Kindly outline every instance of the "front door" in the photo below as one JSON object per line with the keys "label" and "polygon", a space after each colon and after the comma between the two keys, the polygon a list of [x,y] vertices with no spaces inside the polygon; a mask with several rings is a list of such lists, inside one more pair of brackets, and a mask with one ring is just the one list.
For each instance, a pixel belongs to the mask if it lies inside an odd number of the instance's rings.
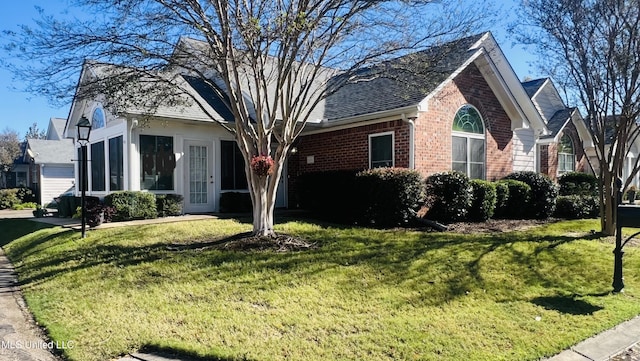
{"label": "front door", "polygon": [[214,181],[212,148],[211,143],[196,141],[185,141],[186,166],[185,175],[185,213],[194,213],[213,212],[214,208],[213,179]]}

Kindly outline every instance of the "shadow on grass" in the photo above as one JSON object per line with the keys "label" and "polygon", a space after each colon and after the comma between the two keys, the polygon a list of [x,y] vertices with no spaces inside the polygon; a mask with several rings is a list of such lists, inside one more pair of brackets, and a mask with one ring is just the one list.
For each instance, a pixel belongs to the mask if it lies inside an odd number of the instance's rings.
{"label": "shadow on grass", "polygon": [[[243,233],[227,237],[177,245],[166,241],[142,246],[128,245],[119,240],[144,238],[147,227],[162,227],[155,225],[123,228],[94,244],[86,244],[44,257],[39,257],[29,262],[27,276],[21,279],[21,285],[36,284],[60,275],[109,263],[121,268],[160,261],[167,262],[187,262],[197,264],[195,271],[208,271],[212,269],[231,280],[244,279],[249,267],[255,276],[247,287],[274,288],[282,287],[281,278],[322,277],[328,272],[339,271],[336,287],[357,292],[367,293],[378,287],[395,287],[399,285],[417,292],[411,302],[438,305],[462,296],[473,290],[497,290],[503,294],[495,297],[517,297],[499,280],[484,278],[490,273],[511,273],[510,277],[521,279],[524,283],[540,285],[572,293],[574,285],[564,277],[540,268],[539,256],[553,258],[557,264],[565,264],[569,256],[574,263],[571,269],[585,269],[588,260],[573,255],[559,246],[580,239],[598,238],[594,236],[540,236],[519,232],[497,235],[465,235],[360,229],[356,227],[325,226],[322,230],[302,231],[298,236],[320,243],[320,248],[308,251],[283,253],[265,252],[223,251],[214,247],[248,235]],[[168,281],[161,271],[147,270],[134,285],[142,287]],[[35,239],[11,251],[16,258],[25,258],[33,251],[33,247],[51,240],[55,235]],[[370,277],[364,282],[357,282],[350,275],[352,266],[365,266]],[[504,271],[494,269],[499,261],[509,268]],[[97,274],[96,277],[108,277],[108,274]],[[275,281],[274,271],[279,275]],[[533,246],[522,247],[522,243]]]}
{"label": "shadow on grass", "polygon": [[194,352],[183,349],[182,348],[150,344],[142,347],[141,352],[147,354],[158,356],[170,359],[178,359],[181,361],[253,361],[247,357],[240,358],[238,356],[230,357],[208,356],[201,356]]}
{"label": "shadow on grass", "polygon": [[591,304],[591,303],[578,299],[574,296],[563,296],[557,295],[558,296],[535,297],[531,302],[548,310],[552,310],[571,315],[591,315],[596,312],[603,309],[603,307]]}
{"label": "shadow on grass", "polygon": [[[0,219],[0,247],[2,247],[17,239],[42,229],[50,228],[57,227],[50,224],[22,219]],[[40,243],[46,242],[46,240],[42,240]]]}

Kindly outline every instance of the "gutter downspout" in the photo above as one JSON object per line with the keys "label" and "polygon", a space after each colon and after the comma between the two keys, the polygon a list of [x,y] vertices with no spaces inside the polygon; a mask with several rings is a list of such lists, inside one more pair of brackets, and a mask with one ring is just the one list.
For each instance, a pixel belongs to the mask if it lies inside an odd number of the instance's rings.
{"label": "gutter downspout", "polygon": [[409,169],[415,169],[415,121],[418,117],[416,115],[407,117],[403,112],[402,119],[409,124]]}

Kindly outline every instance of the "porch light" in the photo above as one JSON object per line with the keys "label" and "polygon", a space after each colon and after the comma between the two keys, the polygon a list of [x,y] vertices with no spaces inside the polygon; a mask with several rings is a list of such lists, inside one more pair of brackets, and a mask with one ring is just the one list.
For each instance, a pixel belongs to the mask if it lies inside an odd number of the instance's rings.
{"label": "porch light", "polygon": [[83,141],[86,142],[89,140],[91,129],[91,125],[88,119],[84,116],[82,116],[76,125],[77,129],[77,137],[79,141]]}

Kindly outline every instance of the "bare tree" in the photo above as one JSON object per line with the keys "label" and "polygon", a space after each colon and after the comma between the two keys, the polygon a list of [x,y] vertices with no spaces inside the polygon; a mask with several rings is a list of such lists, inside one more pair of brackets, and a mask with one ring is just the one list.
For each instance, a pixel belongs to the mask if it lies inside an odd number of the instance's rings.
{"label": "bare tree", "polygon": [[[522,19],[529,22],[519,27],[522,40],[535,45],[545,59],[542,66],[553,74],[556,81],[575,99],[586,114],[586,122],[591,131],[597,162],[594,166],[601,183],[600,191],[601,207],[601,229],[604,234],[611,235],[615,233],[617,194],[616,179],[622,177],[624,165],[631,150],[630,145],[634,143],[640,133],[638,118],[640,114],[640,27],[640,1],[596,0],[531,0],[524,3]],[[623,185],[625,189],[639,170],[638,162],[640,158],[636,157],[629,177]]]}
{"label": "bare tree", "polygon": [[[23,27],[20,32],[4,32],[10,42],[4,48],[21,60],[38,59],[43,61],[42,66],[12,67],[20,79],[29,81],[30,90],[53,99],[67,99],[76,85],[68,82],[78,71],[85,58],[96,64],[111,64],[117,67],[103,67],[101,76],[90,84],[82,84],[76,96],[91,97],[101,93],[114,109],[123,110],[130,106],[143,107],[152,115],[155,107],[179,104],[187,94],[185,82],[207,86],[224,101],[233,117],[232,123],[217,122],[233,133],[244,158],[246,174],[253,205],[253,228],[256,235],[272,235],[276,190],[290,147],[320,102],[350,80],[356,70],[399,55],[418,50],[439,40],[463,35],[473,28],[484,14],[460,7],[458,1],[397,0],[79,0],[77,5],[85,7],[88,14],[96,14],[88,20],[60,19],[43,15],[36,28]],[[197,96],[189,100],[198,103]],[[197,104],[206,112],[204,104]]]}
{"label": "bare tree", "polygon": [[12,169],[15,159],[21,155],[20,143],[17,131],[8,128],[5,128],[0,135],[0,184],[1,188],[6,188],[6,172],[8,172]]}
{"label": "bare tree", "polygon": [[35,121],[29,128],[26,134],[25,135],[25,140],[30,139],[45,139],[46,137],[46,131],[44,130],[40,130],[37,123]]}

